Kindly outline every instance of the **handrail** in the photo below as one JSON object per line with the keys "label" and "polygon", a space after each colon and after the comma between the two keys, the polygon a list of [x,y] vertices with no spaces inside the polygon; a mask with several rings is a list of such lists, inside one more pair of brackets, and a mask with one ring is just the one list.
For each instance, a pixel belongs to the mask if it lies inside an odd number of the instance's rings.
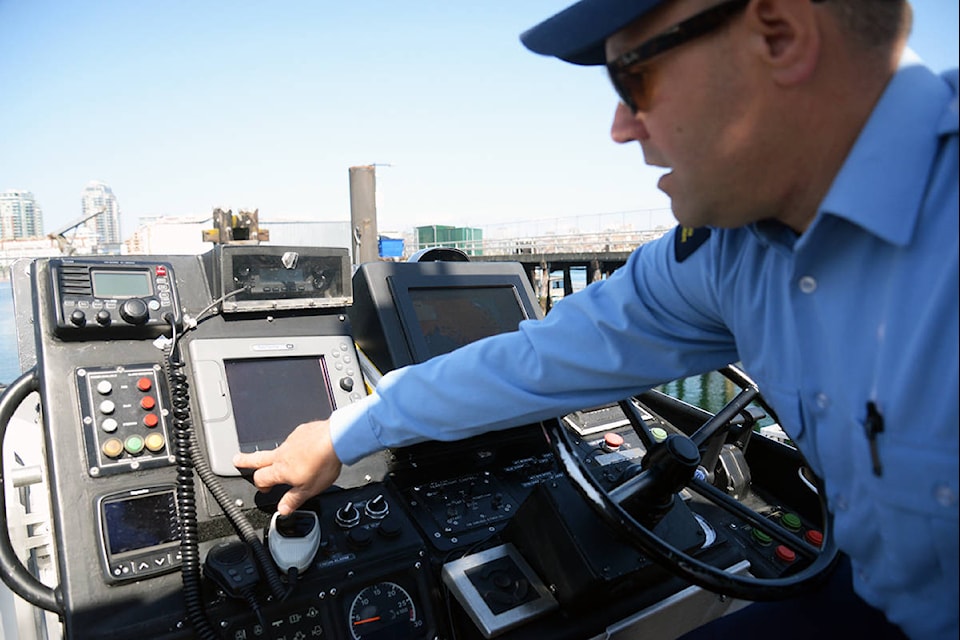
{"label": "handrail", "polygon": [[[23,566],[13,547],[7,526],[7,506],[2,465],[0,465],[0,579],[15,593],[31,604],[46,610],[62,615],[65,611],[61,588],[54,589],[42,583]],[[15,381],[6,388],[0,397],[0,447],[2,447],[8,426],[16,411],[29,394],[39,390],[39,376],[35,367],[24,373]]]}

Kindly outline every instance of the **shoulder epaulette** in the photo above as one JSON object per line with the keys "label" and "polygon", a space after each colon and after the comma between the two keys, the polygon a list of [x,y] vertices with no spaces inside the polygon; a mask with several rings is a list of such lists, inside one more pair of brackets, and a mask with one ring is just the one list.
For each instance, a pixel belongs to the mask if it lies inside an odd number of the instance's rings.
{"label": "shoulder epaulette", "polygon": [[678,225],[675,230],[674,239],[675,258],[678,263],[682,262],[695,252],[710,236],[712,230],[708,227],[691,228]]}

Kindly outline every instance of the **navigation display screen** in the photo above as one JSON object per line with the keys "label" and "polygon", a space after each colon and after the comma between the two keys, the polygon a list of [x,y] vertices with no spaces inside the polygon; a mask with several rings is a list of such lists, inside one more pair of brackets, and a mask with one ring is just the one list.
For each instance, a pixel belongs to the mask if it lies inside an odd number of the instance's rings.
{"label": "navigation display screen", "polygon": [[224,365],[229,390],[240,451],[249,452],[277,447],[296,426],[306,422],[329,418],[334,408],[329,388],[324,358],[320,356],[226,359]]}
{"label": "navigation display screen", "polygon": [[138,497],[127,497],[117,500],[103,502],[103,515],[108,548],[110,554],[115,555],[130,551],[148,548],[172,542],[181,539],[175,503],[175,494],[172,490],[156,493],[151,493]]}
{"label": "navigation display screen", "polygon": [[413,287],[408,290],[422,335],[426,342],[429,357],[443,354],[480,339],[493,335],[517,330],[519,324],[526,316],[518,300],[515,288],[510,285],[499,286],[435,287]]}

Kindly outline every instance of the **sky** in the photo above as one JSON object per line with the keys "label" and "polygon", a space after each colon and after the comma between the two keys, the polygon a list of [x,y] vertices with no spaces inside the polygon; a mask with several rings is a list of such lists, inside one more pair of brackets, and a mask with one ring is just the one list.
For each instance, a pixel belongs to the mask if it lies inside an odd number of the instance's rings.
{"label": "sky", "polygon": [[[328,0],[199,0],[0,0],[0,188],[31,191],[42,209],[47,233],[81,216],[81,191],[92,180],[108,183],[119,201],[124,237],[142,217],[210,214],[214,208],[259,210],[261,218],[349,221],[349,167],[375,164],[379,231],[435,224],[477,226],[647,211],[653,223],[670,223],[669,200],[655,188],[661,170],[645,166],[638,145],[615,145],[608,134],[616,99],[602,68],[574,66],[530,53],[520,43],[518,34],[569,4],[566,0],[357,0],[335,3]],[[958,8],[955,0],[916,0],[912,48],[937,71],[958,66]]]}

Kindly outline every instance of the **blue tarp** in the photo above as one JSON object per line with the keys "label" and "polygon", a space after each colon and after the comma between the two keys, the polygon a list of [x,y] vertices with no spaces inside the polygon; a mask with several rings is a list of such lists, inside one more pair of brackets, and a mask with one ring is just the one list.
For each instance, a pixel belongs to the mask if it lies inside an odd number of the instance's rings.
{"label": "blue tarp", "polygon": [[403,239],[399,239],[380,236],[378,240],[379,256],[386,258],[402,257],[403,253],[404,245]]}

